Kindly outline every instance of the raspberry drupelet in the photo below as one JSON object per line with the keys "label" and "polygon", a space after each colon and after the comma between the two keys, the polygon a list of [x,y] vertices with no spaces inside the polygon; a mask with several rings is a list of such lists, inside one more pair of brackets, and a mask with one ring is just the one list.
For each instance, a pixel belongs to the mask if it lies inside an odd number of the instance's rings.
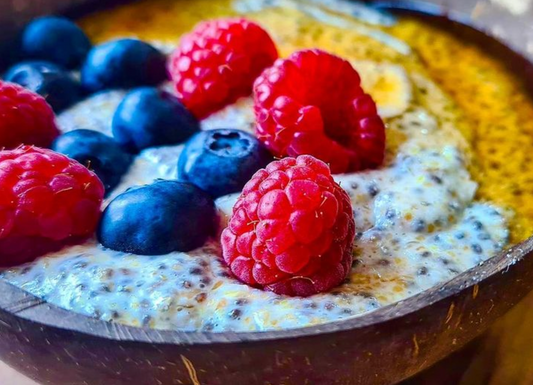
{"label": "raspberry drupelet", "polygon": [[227,228],[223,230],[221,237],[223,257],[233,274],[244,283],[280,294],[303,297],[327,291],[341,283],[351,270],[353,241],[355,232],[355,225],[350,200],[347,194],[333,179],[327,164],[311,156],[303,155],[296,158],[289,157],[271,163],[264,169],[259,170],[245,186],[235,205]]}
{"label": "raspberry drupelet", "polygon": [[0,151],[0,266],[11,266],[25,263],[45,253],[57,250],[67,244],[83,240],[94,232],[100,216],[104,187],[96,175],[76,161],[50,150],[29,146],[23,146],[14,150]]}
{"label": "raspberry drupelet", "polygon": [[19,85],[7,82],[0,81],[0,149],[12,149],[22,144],[34,145],[42,147],[48,147],[51,143],[59,134],[58,130],[55,123],[55,117],[52,109],[42,96],[28,90]]}
{"label": "raspberry drupelet", "polygon": [[329,164],[333,173],[339,173],[377,167],[383,162],[385,150],[385,126],[377,111],[376,105],[371,97],[362,90],[358,73],[346,60],[317,49],[297,51],[285,59],[278,59],[273,66],[266,69],[256,80],[254,86],[254,106],[256,118],[256,134],[276,157],[310,154]]}
{"label": "raspberry drupelet", "polygon": [[203,118],[244,96],[251,95],[253,82],[265,68],[271,65],[279,57],[274,43],[266,31],[254,22],[241,18],[212,20],[199,23],[192,32],[186,35],[181,39],[180,43],[169,59],[169,71],[178,96],[187,108],[199,119]]}

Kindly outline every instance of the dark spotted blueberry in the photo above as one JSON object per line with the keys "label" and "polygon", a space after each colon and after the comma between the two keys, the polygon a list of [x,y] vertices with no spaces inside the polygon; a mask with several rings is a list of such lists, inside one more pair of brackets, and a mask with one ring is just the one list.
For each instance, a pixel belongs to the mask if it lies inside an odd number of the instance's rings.
{"label": "dark spotted blueberry", "polygon": [[56,138],[52,144],[51,149],[66,155],[84,165],[94,171],[103,183],[107,194],[118,185],[122,177],[128,170],[134,158],[124,150],[114,139],[94,130],[78,129],[63,134]]}
{"label": "dark spotted blueberry", "polygon": [[136,153],[146,148],[159,146],[180,144],[184,142],[199,130],[199,124],[195,117],[189,112],[177,97],[168,92],[151,87],[140,87],[129,92],[124,98],[115,111],[112,121],[112,130],[115,140],[128,151]]}
{"label": "dark spotted blueberry", "polygon": [[149,44],[136,39],[120,39],[107,42],[94,47],[88,54],[81,71],[81,78],[82,84],[87,91],[94,92],[110,88],[126,88],[157,85],[167,78],[166,59],[162,53]]}
{"label": "dark spotted blueberry", "polygon": [[82,63],[91,48],[91,44],[87,36],[78,26],[68,19],[60,17],[47,16],[33,20],[25,29],[22,36],[21,49],[24,56],[28,58],[49,61],[68,69],[76,68]]}
{"label": "dark spotted blueberry", "polygon": [[150,185],[132,188],[112,200],[103,213],[97,233],[98,239],[103,246],[114,250],[142,255],[158,255],[167,254],[174,251],[189,251],[202,246],[215,231],[216,213],[214,203],[209,195],[194,185],[187,183],[167,180],[169,181],[158,181]]}
{"label": "dark spotted blueberry", "polygon": [[30,61],[16,64],[8,70],[4,76],[4,80],[10,82],[19,84],[28,89],[42,96],[57,114],[67,108],[81,99],[82,95],[82,88],[78,81],[70,74],[61,68],[52,63],[40,61]]}
{"label": "dark spotted blueberry", "polygon": [[224,195],[241,191],[244,186],[257,170],[265,167],[273,160],[272,156],[259,140],[246,132],[234,129],[217,129],[197,133],[187,142],[183,151],[180,155],[178,163],[178,180],[193,183],[216,198]]}

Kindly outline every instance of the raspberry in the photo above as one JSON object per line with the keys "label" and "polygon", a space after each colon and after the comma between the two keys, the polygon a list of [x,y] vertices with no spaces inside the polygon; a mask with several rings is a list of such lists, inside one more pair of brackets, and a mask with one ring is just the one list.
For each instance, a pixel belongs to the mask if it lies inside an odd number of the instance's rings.
{"label": "raspberry", "polygon": [[23,146],[13,150],[0,152],[0,266],[11,266],[27,262],[42,254],[59,249],[64,245],[82,240],[94,232],[100,216],[100,207],[104,192],[103,185],[95,174],[77,162],[50,150],[27,146]]}
{"label": "raspberry", "polygon": [[383,162],[385,146],[385,128],[383,122],[377,113],[376,105],[372,98],[361,89],[359,75],[348,62],[338,57],[317,49],[296,52],[284,60],[277,60],[273,66],[265,70],[256,80],[254,86],[254,95],[257,135],[275,156],[297,156],[303,154],[310,154],[329,164],[333,173],[339,173],[377,167]]}
{"label": "raspberry", "polygon": [[55,118],[52,110],[43,97],[15,84],[0,81],[0,149],[5,148],[15,148],[21,144],[29,144],[44,147],[48,147],[59,132],[55,124]]}
{"label": "raspberry", "polygon": [[355,230],[355,224],[348,195],[333,179],[326,164],[310,155],[303,155],[296,158],[289,157],[271,163],[264,169],[259,170],[245,186],[235,205],[227,228],[223,230],[221,237],[224,260],[238,279],[250,285],[285,295],[307,296],[326,291],[341,283],[350,271],[352,260],[352,246]]}
{"label": "raspberry", "polygon": [[203,118],[229,104],[233,103],[240,97],[250,95],[254,81],[264,69],[272,64],[278,56],[276,47],[269,34],[258,25],[246,19],[220,19],[199,23],[190,34],[184,36],[170,58],[169,71],[179,97],[188,109],[199,119]]}

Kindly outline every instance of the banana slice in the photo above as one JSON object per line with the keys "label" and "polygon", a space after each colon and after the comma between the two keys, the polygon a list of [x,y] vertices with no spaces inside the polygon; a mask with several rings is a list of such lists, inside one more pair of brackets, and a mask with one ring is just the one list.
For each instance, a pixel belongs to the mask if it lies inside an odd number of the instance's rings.
{"label": "banana slice", "polygon": [[351,63],[361,76],[362,84],[364,90],[373,97],[378,107],[378,112],[382,118],[391,118],[399,115],[406,111],[410,104],[412,99],[412,84],[405,70],[402,66],[388,63],[379,63],[368,61],[358,61],[352,60]]}

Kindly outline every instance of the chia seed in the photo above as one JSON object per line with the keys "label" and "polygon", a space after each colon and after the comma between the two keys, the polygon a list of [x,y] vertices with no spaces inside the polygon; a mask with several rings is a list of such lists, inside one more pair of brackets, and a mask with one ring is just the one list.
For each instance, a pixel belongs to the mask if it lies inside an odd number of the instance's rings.
{"label": "chia seed", "polygon": [[79,262],[77,262],[74,264],[72,266],[73,269],[83,269],[87,267],[89,263],[81,261]]}
{"label": "chia seed", "polygon": [[482,247],[478,244],[472,244],[471,247],[473,251],[477,254],[482,254],[483,252],[483,251]]}
{"label": "chia seed", "polygon": [[370,197],[374,197],[378,195],[380,191],[376,184],[371,184],[368,188],[368,195],[369,193]]}
{"label": "chia seed", "polygon": [[201,275],[203,271],[202,269],[198,267],[194,267],[194,268],[189,269],[189,273],[192,275]]}
{"label": "chia seed", "polygon": [[414,221],[413,226],[413,230],[418,233],[423,232],[426,230],[426,223],[425,221],[421,219],[418,219]]}
{"label": "chia seed", "polygon": [[491,238],[491,236],[487,233],[483,232],[483,233],[478,234],[478,239],[481,240],[490,240]]}
{"label": "chia seed", "polygon": [[152,319],[152,317],[148,315],[147,315],[143,317],[142,321],[142,325],[143,327],[147,327],[149,326]]}
{"label": "chia seed", "polygon": [[388,219],[394,219],[396,215],[396,212],[392,209],[387,209],[385,216]]}
{"label": "chia seed", "polygon": [[229,316],[230,318],[235,319],[239,319],[242,314],[242,311],[239,309],[234,309],[230,311]]}
{"label": "chia seed", "polygon": [[431,256],[432,254],[431,252],[426,250],[427,251],[423,251],[421,254],[422,257],[426,258]]}
{"label": "chia seed", "polygon": [[438,176],[434,174],[430,174],[430,179],[437,184],[439,184],[439,185],[443,183],[442,179]]}
{"label": "chia seed", "polygon": [[475,230],[479,230],[483,229],[484,226],[483,225],[480,221],[476,220],[473,223],[474,228]]}

